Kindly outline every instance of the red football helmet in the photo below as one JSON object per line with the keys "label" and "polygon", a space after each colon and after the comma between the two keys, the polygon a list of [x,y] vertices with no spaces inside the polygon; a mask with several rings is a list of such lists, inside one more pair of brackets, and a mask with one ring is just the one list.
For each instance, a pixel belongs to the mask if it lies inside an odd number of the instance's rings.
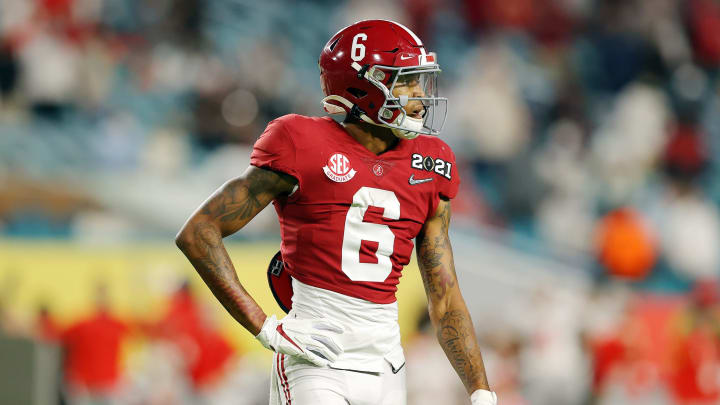
{"label": "red football helmet", "polygon": [[[324,109],[331,114],[341,113],[352,114],[366,122],[390,128],[396,136],[407,139],[415,138],[419,133],[435,135],[440,133],[447,114],[447,98],[437,97],[437,76],[440,70],[434,54],[427,52],[419,38],[403,25],[388,20],[369,20],[357,22],[343,29],[333,36],[325,46],[319,58],[322,90],[326,96],[323,100]],[[393,90],[397,84],[412,82],[421,86],[422,92],[419,97],[393,96]],[[414,118],[408,115],[403,108],[412,100],[419,100],[424,108],[421,118]]]}

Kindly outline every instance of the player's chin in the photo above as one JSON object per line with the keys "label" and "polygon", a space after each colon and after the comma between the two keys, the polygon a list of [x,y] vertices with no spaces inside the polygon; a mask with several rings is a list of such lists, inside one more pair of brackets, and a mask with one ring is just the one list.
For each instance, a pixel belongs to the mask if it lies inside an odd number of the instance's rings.
{"label": "player's chin", "polygon": [[421,110],[417,110],[413,111],[414,110],[406,111],[406,115],[411,118],[418,119],[422,119],[423,117],[422,112],[423,112],[422,108]]}

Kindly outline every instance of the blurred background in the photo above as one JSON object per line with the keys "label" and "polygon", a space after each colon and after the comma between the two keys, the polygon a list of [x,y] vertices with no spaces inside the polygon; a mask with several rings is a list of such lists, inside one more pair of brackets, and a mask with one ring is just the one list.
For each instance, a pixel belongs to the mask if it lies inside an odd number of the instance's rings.
{"label": "blurred background", "polygon": [[[253,143],[269,120],[287,113],[323,115],[317,65],[318,52],[335,31],[358,20],[379,17],[399,21],[414,30],[437,56],[443,69],[441,92],[450,99],[450,111],[442,138],[454,148],[462,180],[461,192],[453,202],[453,239],[458,274],[481,341],[490,383],[503,405],[648,404],[720,404],[720,212],[720,0],[323,0],[296,2],[237,0],[0,0],[0,404],[267,404],[271,355],[224,312],[173,244],[173,236],[192,211],[219,185],[246,169]],[[399,293],[401,327],[408,357],[409,404],[469,404],[466,394],[437,344],[425,313],[425,299],[415,263],[407,267]],[[279,245],[276,215],[270,207],[228,243],[241,280],[269,313],[280,313],[266,286],[265,267]]]}

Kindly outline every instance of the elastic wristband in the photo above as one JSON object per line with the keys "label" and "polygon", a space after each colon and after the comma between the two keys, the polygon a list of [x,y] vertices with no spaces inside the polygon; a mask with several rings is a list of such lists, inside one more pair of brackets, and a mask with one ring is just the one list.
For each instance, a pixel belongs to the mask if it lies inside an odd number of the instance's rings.
{"label": "elastic wristband", "polygon": [[478,389],[472,393],[471,397],[471,401],[472,405],[497,405],[497,397],[495,393],[487,390],[482,389]]}

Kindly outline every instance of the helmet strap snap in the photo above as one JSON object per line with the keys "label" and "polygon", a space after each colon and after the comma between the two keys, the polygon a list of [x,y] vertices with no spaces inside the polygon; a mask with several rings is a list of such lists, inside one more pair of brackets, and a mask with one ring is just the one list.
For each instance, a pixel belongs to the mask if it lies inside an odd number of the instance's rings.
{"label": "helmet strap snap", "polygon": [[368,70],[370,68],[370,64],[364,64],[361,69],[358,71],[357,76],[360,79],[364,78],[365,74]]}

